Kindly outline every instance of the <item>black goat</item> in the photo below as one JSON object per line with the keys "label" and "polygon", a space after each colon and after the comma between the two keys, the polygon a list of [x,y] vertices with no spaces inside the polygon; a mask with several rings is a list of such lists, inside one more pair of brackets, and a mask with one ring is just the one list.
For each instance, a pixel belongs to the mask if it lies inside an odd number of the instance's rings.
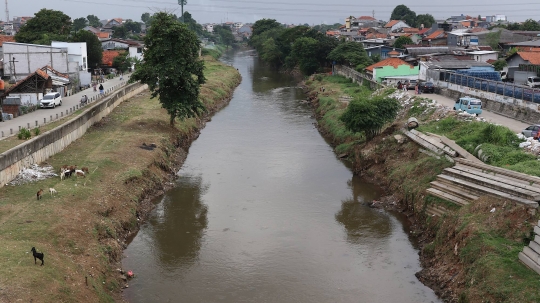
{"label": "black goat", "polygon": [[44,264],[44,253],[40,253],[36,252],[36,251],[35,247],[32,247],[31,251],[32,251],[35,262],[36,265],[37,263],[37,259],[41,260],[41,266],[45,265]]}

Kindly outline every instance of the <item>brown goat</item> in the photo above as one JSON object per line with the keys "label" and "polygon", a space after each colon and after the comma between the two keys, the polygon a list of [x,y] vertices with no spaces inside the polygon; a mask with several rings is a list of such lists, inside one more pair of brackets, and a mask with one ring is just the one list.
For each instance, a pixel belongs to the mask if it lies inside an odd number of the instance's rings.
{"label": "brown goat", "polygon": [[82,167],[81,170],[87,174],[89,173],[89,171],[88,167]]}
{"label": "brown goat", "polygon": [[37,192],[36,196],[37,194],[37,200],[40,200],[43,194],[44,191],[45,190],[41,189]]}

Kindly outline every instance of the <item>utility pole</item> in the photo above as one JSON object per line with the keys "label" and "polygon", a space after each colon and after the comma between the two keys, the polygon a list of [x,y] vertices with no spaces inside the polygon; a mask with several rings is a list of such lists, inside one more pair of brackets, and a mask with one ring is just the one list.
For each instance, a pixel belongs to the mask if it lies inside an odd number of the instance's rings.
{"label": "utility pole", "polygon": [[[181,22],[184,23],[184,9],[183,11],[184,1],[186,0],[178,0],[178,2],[181,6]],[[187,2],[186,3],[187,5]]]}
{"label": "utility pole", "polygon": [[12,76],[10,79],[10,83],[16,83],[16,74],[15,63],[20,61],[16,61],[14,56],[13,58],[12,56],[12,60],[9,61],[11,66]]}
{"label": "utility pole", "polygon": [[373,9],[372,13],[372,17],[375,18],[375,12]]}

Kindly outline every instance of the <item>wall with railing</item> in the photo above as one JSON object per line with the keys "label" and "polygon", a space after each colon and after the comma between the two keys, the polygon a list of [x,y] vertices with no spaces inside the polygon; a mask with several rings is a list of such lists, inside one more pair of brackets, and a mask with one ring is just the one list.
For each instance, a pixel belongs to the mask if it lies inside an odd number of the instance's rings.
{"label": "wall with railing", "polygon": [[352,79],[352,81],[361,84],[359,85],[364,85],[365,81],[369,83],[370,88],[375,90],[385,86],[384,85],[373,80],[368,78],[367,76],[354,70],[354,69],[345,66],[339,65],[335,65],[333,70],[334,74],[341,75],[346,77]]}

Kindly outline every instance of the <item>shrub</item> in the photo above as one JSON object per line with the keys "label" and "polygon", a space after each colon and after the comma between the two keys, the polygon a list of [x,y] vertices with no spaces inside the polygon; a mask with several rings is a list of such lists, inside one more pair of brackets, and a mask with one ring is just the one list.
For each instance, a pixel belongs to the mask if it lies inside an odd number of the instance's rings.
{"label": "shrub", "polygon": [[35,136],[38,136],[40,134],[40,130],[37,126],[33,131]]}
{"label": "shrub", "polygon": [[30,138],[31,136],[31,131],[25,128],[21,128],[21,129],[18,134],[18,139],[25,140]]}

